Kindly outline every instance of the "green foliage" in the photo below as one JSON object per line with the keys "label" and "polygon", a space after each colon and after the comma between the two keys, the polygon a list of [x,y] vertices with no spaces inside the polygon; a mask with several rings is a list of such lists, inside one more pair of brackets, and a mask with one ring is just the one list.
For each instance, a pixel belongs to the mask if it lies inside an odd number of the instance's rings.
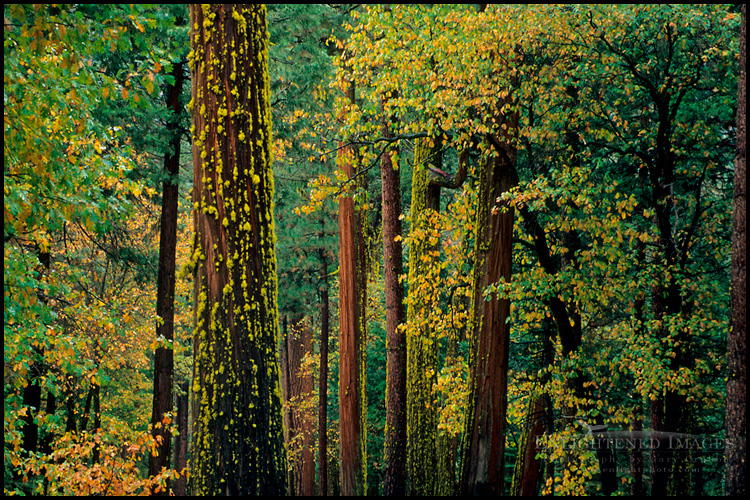
{"label": "green foliage", "polygon": [[[516,208],[512,280],[488,288],[511,299],[511,357],[506,465],[516,456],[531,394],[549,394],[555,418],[547,441],[581,437],[588,425],[603,423],[614,429],[649,428],[649,413],[669,394],[678,395],[693,415],[689,433],[721,438],[724,402],[724,341],[728,324],[730,227],[739,16],[735,8],[719,5],[485,5],[374,5],[366,6],[286,4],[269,6],[269,60],[273,134],[279,301],[280,314],[304,314],[316,325],[320,287],[331,286],[331,337],[336,338],[336,198],[346,187],[334,164],[338,147],[354,144],[369,190],[355,195],[369,213],[371,255],[379,255],[379,182],[373,174],[386,147],[399,146],[407,243],[429,242],[424,271],[407,280],[409,304],[424,306],[406,330],[429,329],[436,355],[431,392],[421,396],[437,405],[437,436],[458,438],[464,423],[468,319],[477,182],[474,166],[489,153],[481,139],[506,133],[498,117],[517,111],[517,184],[504,198]],[[186,58],[188,25],[185,6],[99,5],[4,5],[4,469],[6,493],[139,493],[148,488],[143,461],[147,449],[153,328],[161,162],[169,143],[166,124],[175,119],[181,134],[187,129],[187,117],[166,114],[162,93],[175,63]],[[381,262],[374,263],[370,280],[367,366],[368,488],[379,491],[384,424],[385,358]],[[423,229],[416,224],[412,180],[416,140],[438,136],[447,175],[456,170],[458,153],[469,150],[469,176],[460,190],[443,190],[440,209]],[[552,466],[541,492],[600,494],[598,464],[592,451],[550,448],[539,455]],[[183,195],[178,257],[184,268],[177,291],[176,346],[182,378],[191,376],[190,246],[187,195]],[[329,391],[331,481],[335,484],[338,349],[331,345]],[[563,344],[551,303],[559,300],[580,340],[574,350]],[[720,492],[721,463],[704,454],[704,493]],[[81,427],[87,396],[99,390],[101,429]],[[628,454],[618,453],[620,494],[629,492]],[[39,445],[27,451],[23,441],[29,419],[38,425]],[[395,118],[393,141],[381,138],[382,114]],[[351,74],[358,97],[353,105],[344,96]],[[23,403],[39,386],[39,403]],[[191,175],[186,171],[179,185],[187,192]],[[551,360],[541,355],[551,334]]]}
{"label": "green foliage", "polygon": [[[143,478],[142,461],[148,449],[147,410],[151,396],[148,390],[148,340],[152,335],[154,226],[156,211],[150,199],[154,191],[136,172],[149,170],[144,144],[128,124],[143,118],[136,109],[162,109],[156,91],[164,78],[149,48],[173,18],[161,11],[158,23],[143,6],[50,6],[6,5],[4,39],[4,297],[5,375],[5,493],[18,492],[117,493],[142,491],[149,486]],[[111,458],[102,446],[120,446],[128,440],[129,453]],[[87,430],[81,417],[95,392],[94,406]],[[18,419],[26,414],[39,428]],[[38,444],[28,441],[36,433]]]}

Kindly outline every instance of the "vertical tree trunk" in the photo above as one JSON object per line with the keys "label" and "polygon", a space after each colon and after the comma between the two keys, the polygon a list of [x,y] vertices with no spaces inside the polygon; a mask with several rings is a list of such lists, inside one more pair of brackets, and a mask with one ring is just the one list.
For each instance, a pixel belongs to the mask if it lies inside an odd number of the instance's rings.
{"label": "vertical tree trunk", "polygon": [[[167,127],[170,134],[169,149],[165,154],[160,237],[159,260],[157,283],[157,316],[156,337],[164,342],[174,341],[174,315],[175,269],[178,206],[179,195],[178,186],[181,133],[178,132],[181,108],[180,97],[184,77],[183,62],[177,62],[173,67],[174,85],[167,85],[166,100],[167,108],[172,114],[169,119]],[[172,410],[173,361],[173,350],[171,345],[161,345],[155,352],[153,405],[151,419],[153,436],[160,444],[153,453],[149,455],[149,476],[153,477],[160,473],[163,468],[169,468],[171,445],[171,434],[161,425],[165,414]],[[166,496],[169,489],[161,489],[159,493]]]}
{"label": "vertical tree trunk", "polygon": [[[383,490],[385,496],[403,496],[406,492],[405,481],[406,459],[406,355],[406,339],[403,329],[398,327],[404,322],[403,287],[399,280],[403,270],[401,234],[402,230],[400,217],[401,213],[400,170],[393,163],[392,152],[397,153],[396,149],[384,153],[381,165],[382,189],[383,239],[386,323],[386,411]],[[388,118],[383,116],[383,137],[389,138],[393,137]],[[382,104],[380,112],[384,112]]]}
{"label": "vertical tree trunk", "polygon": [[278,351],[278,318],[272,171],[271,166],[271,124],[268,73],[268,36],[265,5],[190,5],[194,181],[193,195],[194,211],[194,342],[193,423],[190,482],[192,494],[219,495],[280,495],[285,493],[286,454],[284,450]]}
{"label": "vertical tree trunk", "polygon": [[[101,395],[101,386],[97,383],[92,383],[94,414],[94,434],[98,434],[101,429],[101,405],[100,401]],[[101,449],[100,441],[97,441],[92,451],[92,460],[94,464],[100,463]]]}
{"label": "vertical tree trunk", "polygon": [[429,176],[430,163],[434,168],[439,149],[433,145],[434,138],[421,138],[416,141],[414,159],[411,212],[412,225],[411,232],[413,239],[409,249],[409,292],[407,318],[407,403],[407,469],[406,487],[408,495],[433,496],[437,485],[438,464],[437,435],[438,415],[432,392],[437,373],[437,352],[438,344],[429,327],[429,318],[433,313],[431,292],[425,287],[425,281],[431,282],[434,277],[429,274],[434,271],[430,254],[435,246],[429,243],[431,230],[429,222],[432,211],[428,206]]}
{"label": "vertical tree trunk", "polygon": [[640,418],[637,418],[632,425],[632,430],[636,439],[635,444],[630,451],[630,472],[632,479],[630,487],[630,495],[639,497],[644,495],[643,472],[643,459],[642,442],[639,438],[642,430],[642,424]]}
{"label": "vertical tree trunk", "polygon": [[288,458],[292,468],[291,473],[293,478],[290,482],[290,491],[299,496],[312,496],[314,492],[314,468],[312,415],[306,414],[306,409],[312,410],[307,403],[312,394],[313,383],[312,374],[303,372],[303,358],[311,351],[311,332],[303,317],[296,317],[290,327],[284,329],[282,366],[285,408],[288,438],[287,437]]}
{"label": "vertical tree trunk", "polygon": [[[339,418],[341,451],[340,474],[340,491],[342,495],[365,495],[366,489],[365,436],[363,422],[363,384],[362,373],[364,362],[362,354],[364,341],[362,322],[365,291],[362,287],[365,268],[363,260],[362,222],[350,185],[348,191],[339,198],[339,251],[340,271],[339,306],[340,310],[339,347],[340,366],[339,379]],[[355,154],[353,146],[341,146],[337,164],[352,184],[355,180]],[[347,90],[350,102],[354,103],[354,86],[352,82]]]}
{"label": "vertical tree trunk", "polygon": [[[23,423],[21,427],[22,433],[22,446],[24,451],[30,454],[36,453],[39,448],[39,426],[36,420],[41,410],[42,392],[40,381],[47,369],[44,360],[44,349],[31,348],[35,358],[30,363],[27,384],[23,389],[22,398],[22,404],[26,409],[26,413],[22,418]],[[51,260],[51,254],[47,251],[40,248],[39,244],[33,243],[32,250],[36,255],[40,265],[36,269],[39,274],[39,281],[44,281],[49,274]],[[45,291],[40,288],[36,290],[40,301],[46,304],[47,300]]]}
{"label": "vertical tree trunk", "polygon": [[36,453],[38,446],[38,425],[36,422],[36,417],[39,411],[41,404],[41,387],[39,383],[39,379],[42,374],[41,361],[35,361],[30,364],[28,385],[23,389],[22,404],[27,409],[26,413],[22,418],[24,423],[21,427],[23,436],[22,445],[23,449],[28,453]]}
{"label": "vertical tree trunk", "polygon": [[[320,351],[319,384],[318,417],[318,457],[319,495],[325,497],[328,493],[328,462],[327,449],[328,443],[327,436],[328,373],[329,313],[329,286],[327,281],[328,269],[328,259],[325,249],[322,245],[319,249],[319,254],[321,265],[321,274],[323,282],[320,292],[321,316]],[[321,229],[324,229],[324,222],[321,218]],[[321,238],[324,231],[321,230]]]}
{"label": "vertical tree trunk", "polygon": [[294,435],[294,427],[292,421],[292,412],[289,405],[291,380],[292,376],[290,368],[289,353],[289,332],[288,315],[283,315],[281,322],[281,341],[279,358],[280,370],[281,387],[283,406],[284,439],[287,450],[287,455],[289,466],[286,472],[287,490],[292,495],[295,491],[295,478],[293,462],[294,460],[294,451],[289,448]]}
{"label": "vertical tree trunk", "polygon": [[746,3],[741,8],[740,59],[739,66],[740,72],[738,86],[737,129],[734,182],[731,281],[730,329],[728,336],[728,367],[727,390],[726,435],[727,440],[725,490],[726,494],[744,496],[746,492],[746,424],[747,371],[746,360],[746,190]]}
{"label": "vertical tree trunk", "polygon": [[[459,433],[454,433],[445,429],[442,433],[438,432],[437,452],[438,456],[437,475],[437,483],[435,491],[436,496],[454,496],[457,492],[457,456],[459,444]],[[456,359],[458,355],[459,341],[458,336],[448,338],[448,344],[445,363],[445,367],[453,367],[462,362]]]}
{"label": "vertical tree trunk", "polygon": [[189,396],[190,384],[187,379],[179,383],[179,390],[176,399],[176,408],[177,414],[176,418],[178,435],[175,441],[173,455],[173,468],[181,474],[174,482],[173,488],[175,496],[187,496],[187,478],[186,473],[187,461],[188,443],[187,439],[189,430],[188,426]]}
{"label": "vertical tree trunk", "polygon": [[[461,489],[462,494],[504,494],[504,471],[505,425],[507,406],[507,377],[508,365],[510,300],[493,296],[486,300],[483,293],[488,285],[511,280],[512,244],[514,210],[510,205],[495,201],[514,184],[511,173],[515,171],[515,148],[506,138],[493,140],[497,154],[484,159],[480,168],[476,243],[475,247],[474,294],[472,306],[472,326],[469,388],[463,450]],[[509,133],[514,133],[517,126],[516,115],[507,120]]]}
{"label": "vertical tree trunk", "polygon": [[527,414],[518,448],[518,456],[515,467],[511,492],[511,496],[537,496],[538,486],[542,475],[541,460],[536,456],[538,452],[537,443],[539,437],[543,436],[545,429],[545,413],[547,402],[547,394],[534,394],[530,398],[527,410]]}

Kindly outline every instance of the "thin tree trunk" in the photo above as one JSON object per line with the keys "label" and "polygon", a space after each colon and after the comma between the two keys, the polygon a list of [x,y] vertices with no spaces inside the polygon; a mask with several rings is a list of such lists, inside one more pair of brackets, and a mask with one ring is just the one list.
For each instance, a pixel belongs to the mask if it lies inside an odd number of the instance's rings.
{"label": "thin tree trunk", "polygon": [[[178,187],[181,134],[178,131],[181,108],[180,97],[184,75],[183,62],[177,62],[173,67],[174,85],[167,85],[166,100],[167,108],[172,114],[168,122],[168,130],[171,135],[169,151],[165,153],[160,238],[159,261],[157,284],[157,316],[156,337],[164,342],[174,341],[174,308],[177,223],[179,194]],[[162,426],[164,415],[172,410],[173,375],[174,367],[172,345],[161,345],[155,352],[153,401],[151,422],[153,437],[158,443],[154,453],[149,454],[149,476],[154,477],[170,465],[171,433]],[[158,493],[166,496],[170,490],[162,488]],[[157,494],[156,487],[150,493]]]}
{"label": "thin tree trunk", "polygon": [[634,435],[635,447],[634,445],[630,452],[630,472],[632,479],[630,487],[630,492],[631,496],[639,497],[644,495],[643,470],[643,453],[641,445],[642,442],[640,438],[642,431],[642,424],[640,418],[637,418],[634,422],[632,428]]}
{"label": "thin tree trunk", "polygon": [[741,7],[740,67],[737,115],[737,129],[734,182],[731,281],[730,330],[728,336],[728,364],[726,433],[727,441],[725,489],[726,494],[744,496],[746,492],[746,400],[747,394],[746,335],[746,166],[746,3]]}
{"label": "thin tree trunk", "polygon": [[174,482],[173,488],[175,496],[187,496],[187,478],[186,473],[188,445],[188,434],[189,430],[188,423],[189,401],[188,392],[190,388],[190,384],[188,380],[183,380],[179,385],[179,390],[176,399],[176,419],[178,435],[175,441],[173,455],[174,469],[181,475]]}
{"label": "thin tree trunk", "polygon": [[[318,420],[318,457],[319,495],[324,496],[328,495],[328,461],[327,448],[328,444],[327,427],[328,381],[328,353],[329,331],[329,286],[327,281],[328,269],[327,255],[322,243],[319,252],[321,267],[321,275],[323,279],[323,284],[320,290],[321,318],[320,351],[319,385]],[[321,228],[324,229],[324,222],[321,218]]]}
{"label": "thin tree trunk", "polygon": [[[101,389],[99,383],[93,383],[92,387],[94,412],[94,434],[98,434],[101,430],[101,404],[100,400],[101,394]],[[100,442],[97,440],[92,451],[92,460],[94,464],[99,464],[100,462],[101,449]]]}
{"label": "thin tree trunk", "polygon": [[284,438],[287,450],[287,455],[289,466],[286,472],[287,490],[291,495],[296,491],[295,482],[296,477],[293,464],[295,454],[290,445],[294,435],[295,431],[292,419],[292,412],[289,404],[291,389],[292,370],[290,369],[289,350],[289,323],[287,315],[283,315],[281,323],[281,342],[279,358],[281,386],[283,406]]}
{"label": "thin tree trunk", "polygon": [[289,461],[292,466],[291,474],[293,479],[290,483],[290,491],[299,496],[312,496],[314,492],[314,467],[312,417],[305,413],[306,403],[312,395],[313,382],[311,373],[303,373],[303,358],[311,351],[311,333],[303,316],[296,317],[290,327],[284,329],[282,364],[284,394],[287,429],[287,445],[289,453]]}
{"label": "thin tree trunk", "polygon": [[539,437],[543,436],[545,429],[546,394],[534,394],[530,398],[527,410],[527,414],[518,449],[519,453],[514,471],[514,476],[511,491],[511,496],[537,496],[538,486],[542,475],[541,460],[536,456],[538,452],[537,444]]}

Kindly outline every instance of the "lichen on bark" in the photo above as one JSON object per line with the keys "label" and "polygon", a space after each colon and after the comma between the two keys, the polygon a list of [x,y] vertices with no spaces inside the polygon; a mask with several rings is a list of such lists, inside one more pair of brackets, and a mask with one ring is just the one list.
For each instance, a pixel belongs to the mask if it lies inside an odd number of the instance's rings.
{"label": "lichen on bark", "polygon": [[265,6],[190,5],[192,94],[194,181],[193,193],[194,243],[194,361],[192,450],[190,464],[190,489],[195,494],[284,494],[286,459],[284,448],[279,374],[276,265],[273,214],[273,178],[271,168],[271,125],[268,72],[268,37]]}

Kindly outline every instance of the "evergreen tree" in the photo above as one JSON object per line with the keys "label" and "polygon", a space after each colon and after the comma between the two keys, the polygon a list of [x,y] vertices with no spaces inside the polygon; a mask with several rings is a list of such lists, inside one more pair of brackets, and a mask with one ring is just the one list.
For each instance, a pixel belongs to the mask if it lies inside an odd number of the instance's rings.
{"label": "evergreen tree", "polygon": [[273,204],[273,176],[271,168],[271,124],[268,73],[268,37],[265,6],[190,6],[193,139],[194,175],[194,292],[195,316],[192,449],[190,463],[192,491],[197,494],[278,495],[286,491],[286,456],[283,439],[278,351],[279,337]]}

